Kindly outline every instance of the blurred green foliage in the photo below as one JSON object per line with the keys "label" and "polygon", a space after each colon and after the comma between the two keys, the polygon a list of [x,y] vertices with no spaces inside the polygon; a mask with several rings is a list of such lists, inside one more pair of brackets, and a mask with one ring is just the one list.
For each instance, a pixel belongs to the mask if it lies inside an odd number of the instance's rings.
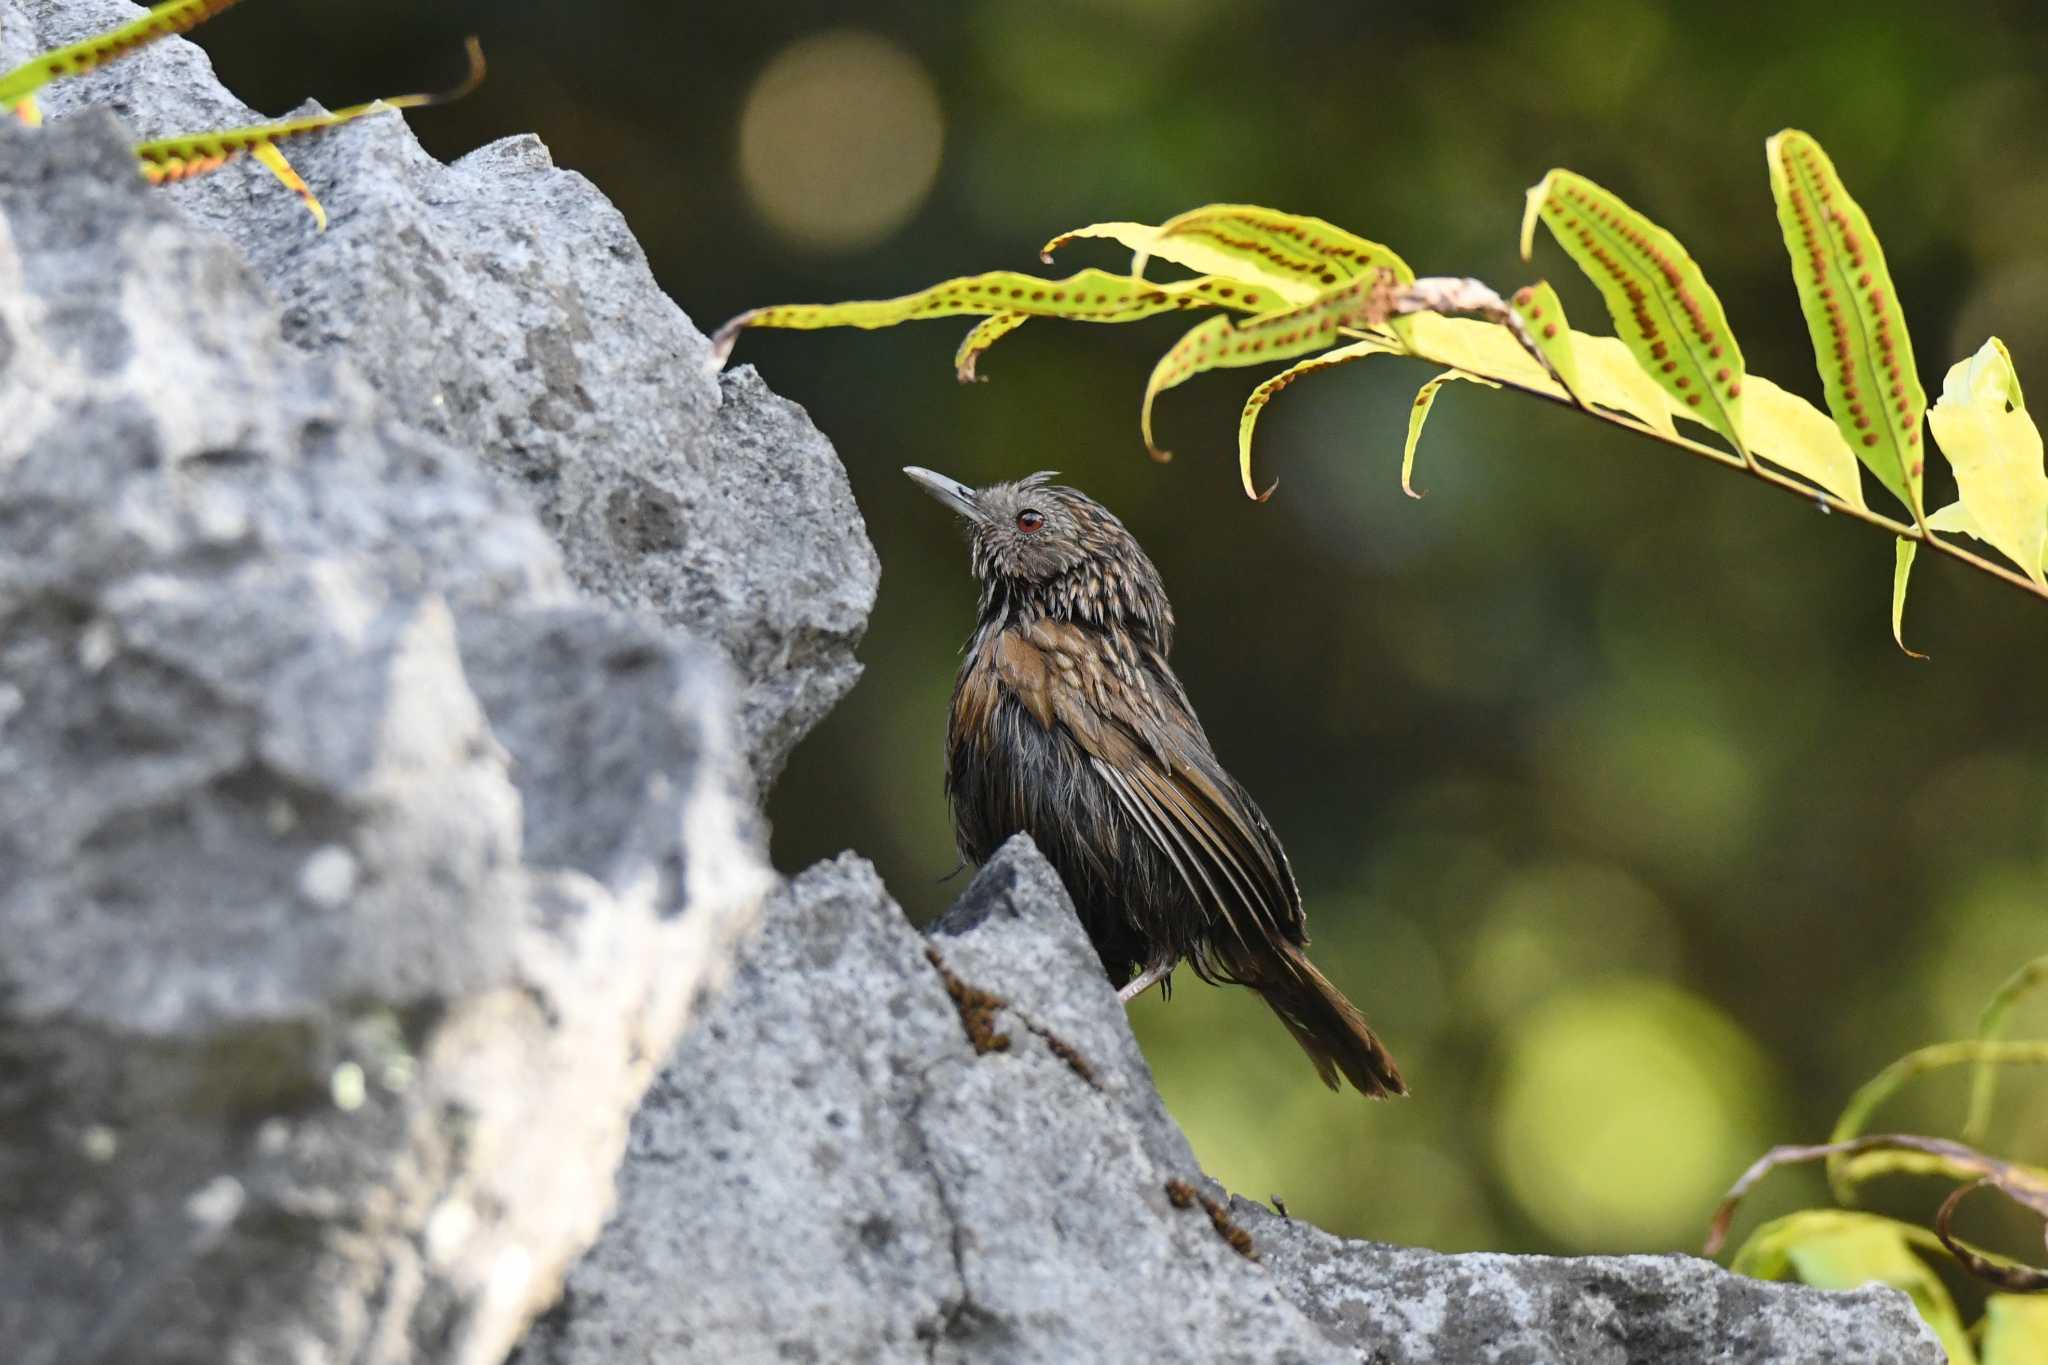
{"label": "blurred green foliage", "polygon": [[[1179,320],[1123,328],[1027,327],[990,359],[986,386],[952,383],[953,329],[753,336],[743,357],[810,410],[844,457],[885,570],[861,685],[796,756],[773,798],[776,862],[788,870],[849,845],[873,858],[913,916],[929,917],[958,889],[939,775],[945,702],[974,599],[956,532],[896,471],[911,462],[980,482],[1053,467],[1121,513],[1160,565],[1183,621],[1176,661],[1222,757],[1257,796],[1290,848],[1325,969],[1365,1006],[1412,1076],[1414,1098],[1377,1107],[1326,1093],[1252,996],[1185,984],[1132,1012],[1169,1104],[1218,1178],[1339,1232],[1463,1249],[1692,1248],[1717,1196],[1755,1151],[1824,1134],[1848,1085],[1925,1039],[1968,1032],[1985,992],[2048,943],[2048,710],[2037,701],[2048,632],[2039,604],[1945,562],[1920,564],[1910,637],[1932,662],[1903,659],[1885,632],[1888,543],[1745,481],[1525,399],[1454,385],[1437,405],[1413,503],[1397,487],[1402,426],[1423,367],[1364,365],[1304,381],[1261,424],[1260,470],[1283,480],[1270,505],[1246,502],[1233,477],[1238,376],[1193,382],[1160,410],[1169,466],[1142,457],[1132,401]],[[1069,225],[1239,200],[1317,214],[1391,244],[1421,271],[1522,280],[1514,242],[1523,189],[1554,164],[1588,173],[1679,234],[1715,283],[1752,368],[1820,398],[1763,171],[1763,138],[1789,124],[1822,138],[1880,229],[1926,380],[1997,332],[2026,376],[2048,367],[2048,25],[2024,5],[1780,7],[1765,28],[1741,9],[1581,0],[1541,6],[1249,5],[1210,0],[1031,0],[730,6],[547,3],[270,0],[229,13],[203,35],[229,83],[266,110],[439,81],[460,34],[480,31],[494,68],[483,92],[418,127],[443,155],[528,128],[618,201],[676,300],[704,327],[758,303],[886,296],[991,265],[1033,269],[1036,243]],[[819,244],[743,179],[741,131],[756,84],[793,45],[851,26],[909,57],[937,97],[937,174],[864,244]],[[833,150],[807,166],[874,157],[876,186],[916,185],[918,84],[897,68],[891,127],[875,128],[859,100],[794,131]],[[2013,1083],[1993,1146],[2021,1160],[2048,1160],[2048,1092]],[[1903,1098],[1892,1126],[1934,1132],[1962,1109],[1959,1077]],[[1822,1201],[1817,1176],[1789,1173],[1753,1202],[1757,1217]],[[1547,268],[1575,319],[1602,316],[1591,290],[1560,261]],[[2018,1223],[1972,1230],[1987,1244],[2029,1235]],[[1950,501],[1945,470],[1930,470],[1929,506]]]}

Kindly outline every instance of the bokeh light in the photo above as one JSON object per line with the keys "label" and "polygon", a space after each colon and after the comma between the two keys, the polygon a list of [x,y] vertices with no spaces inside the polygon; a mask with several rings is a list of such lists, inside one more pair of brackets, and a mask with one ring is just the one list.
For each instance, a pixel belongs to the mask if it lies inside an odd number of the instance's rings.
{"label": "bokeh light", "polygon": [[1752,1040],[1714,1007],[1665,983],[1637,978],[1550,1000],[1513,1025],[1493,1127],[1494,1150],[1511,1192],[1526,1212],[1562,1243],[1573,1248],[1611,1250],[1667,1245],[1697,1232],[1702,1214],[1747,1161],[1769,1144],[1771,1101],[1767,1068]]}
{"label": "bokeh light", "polygon": [[849,250],[878,242],[900,227],[927,198],[940,163],[944,124],[939,98],[922,65],[900,47],[872,34],[839,30],[802,39],[776,54],[749,91],[739,117],[739,168],[749,199],[761,220],[792,245],[815,250]]}

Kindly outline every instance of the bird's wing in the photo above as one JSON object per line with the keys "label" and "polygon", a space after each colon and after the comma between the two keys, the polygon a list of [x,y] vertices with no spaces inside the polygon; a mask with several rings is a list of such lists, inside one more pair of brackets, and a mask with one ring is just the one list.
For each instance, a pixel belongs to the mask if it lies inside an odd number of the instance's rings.
{"label": "bird's wing", "polygon": [[1255,940],[1302,940],[1303,920],[1299,895],[1280,844],[1254,803],[1216,760],[1183,692],[1164,664],[1116,637],[1065,623],[1040,621],[1020,632],[1005,632],[996,664],[1001,683],[1045,724],[1062,726],[1080,744],[1127,814],[1173,865],[1197,902],[1214,909],[1232,936],[1249,950]]}

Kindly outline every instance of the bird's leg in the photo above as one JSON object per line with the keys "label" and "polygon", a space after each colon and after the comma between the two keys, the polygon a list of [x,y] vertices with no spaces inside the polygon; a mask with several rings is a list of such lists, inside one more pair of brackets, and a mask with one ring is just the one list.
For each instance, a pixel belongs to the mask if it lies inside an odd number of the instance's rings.
{"label": "bird's leg", "polygon": [[1151,966],[1120,989],[1118,993],[1120,1002],[1128,1004],[1148,988],[1169,978],[1176,962],[1169,960]]}

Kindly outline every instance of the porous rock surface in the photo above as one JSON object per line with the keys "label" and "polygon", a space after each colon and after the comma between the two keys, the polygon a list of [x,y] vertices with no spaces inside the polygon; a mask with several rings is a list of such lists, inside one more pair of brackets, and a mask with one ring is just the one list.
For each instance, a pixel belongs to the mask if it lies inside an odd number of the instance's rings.
{"label": "porous rock surface", "polygon": [[633,1106],[770,885],[733,720],[730,668],[717,651],[583,596],[533,513],[459,448],[406,424],[351,366],[292,346],[273,301],[231,244],[190,224],[135,174],[129,134],[106,113],[83,113],[38,132],[0,124],[0,1350],[9,1365],[498,1362],[602,1223]]}
{"label": "porous rock surface", "polygon": [[927,940],[912,930],[866,863],[851,855],[809,870],[773,896],[727,990],[682,1043],[634,1121],[617,1214],[520,1351],[517,1365],[706,1361],[1209,1362],[1369,1362],[1373,1365],[1627,1365],[1638,1362],[1937,1364],[1942,1354],[1903,1296],[1881,1288],[1840,1295],[1743,1279],[1693,1257],[1546,1258],[1436,1253],[1339,1239],[1226,1194],[1200,1174],[1184,1137],[1165,1111],[1119,1006],[1050,867],[1021,836],[1005,845]]}
{"label": "porous rock surface", "polygon": [[[801,409],[769,391],[751,367],[710,375],[705,337],[659,288],[623,218],[581,175],[556,168],[536,137],[509,137],[444,166],[423,151],[395,112],[288,145],[288,155],[331,212],[330,230],[319,235],[306,211],[261,168],[244,163],[167,191],[187,213],[232,239],[283,302],[286,338],[318,354],[342,353],[408,422],[472,452],[528,500],[559,545],[570,578],[587,593],[715,642],[737,666],[742,738],[763,791],[794,745],[855,682],[854,652],[874,601],[879,570],[841,464]],[[45,103],[54,118],[91,103],[111,106],[147,138],[261,120],[219,85],[198,46],[164,42],[86,79],[48,88]],[[44,47],[80,39],[143,13],[125,0],[0,0],[0,18],[15,10]],[[461,54],[449,52],[451,82]]]}

